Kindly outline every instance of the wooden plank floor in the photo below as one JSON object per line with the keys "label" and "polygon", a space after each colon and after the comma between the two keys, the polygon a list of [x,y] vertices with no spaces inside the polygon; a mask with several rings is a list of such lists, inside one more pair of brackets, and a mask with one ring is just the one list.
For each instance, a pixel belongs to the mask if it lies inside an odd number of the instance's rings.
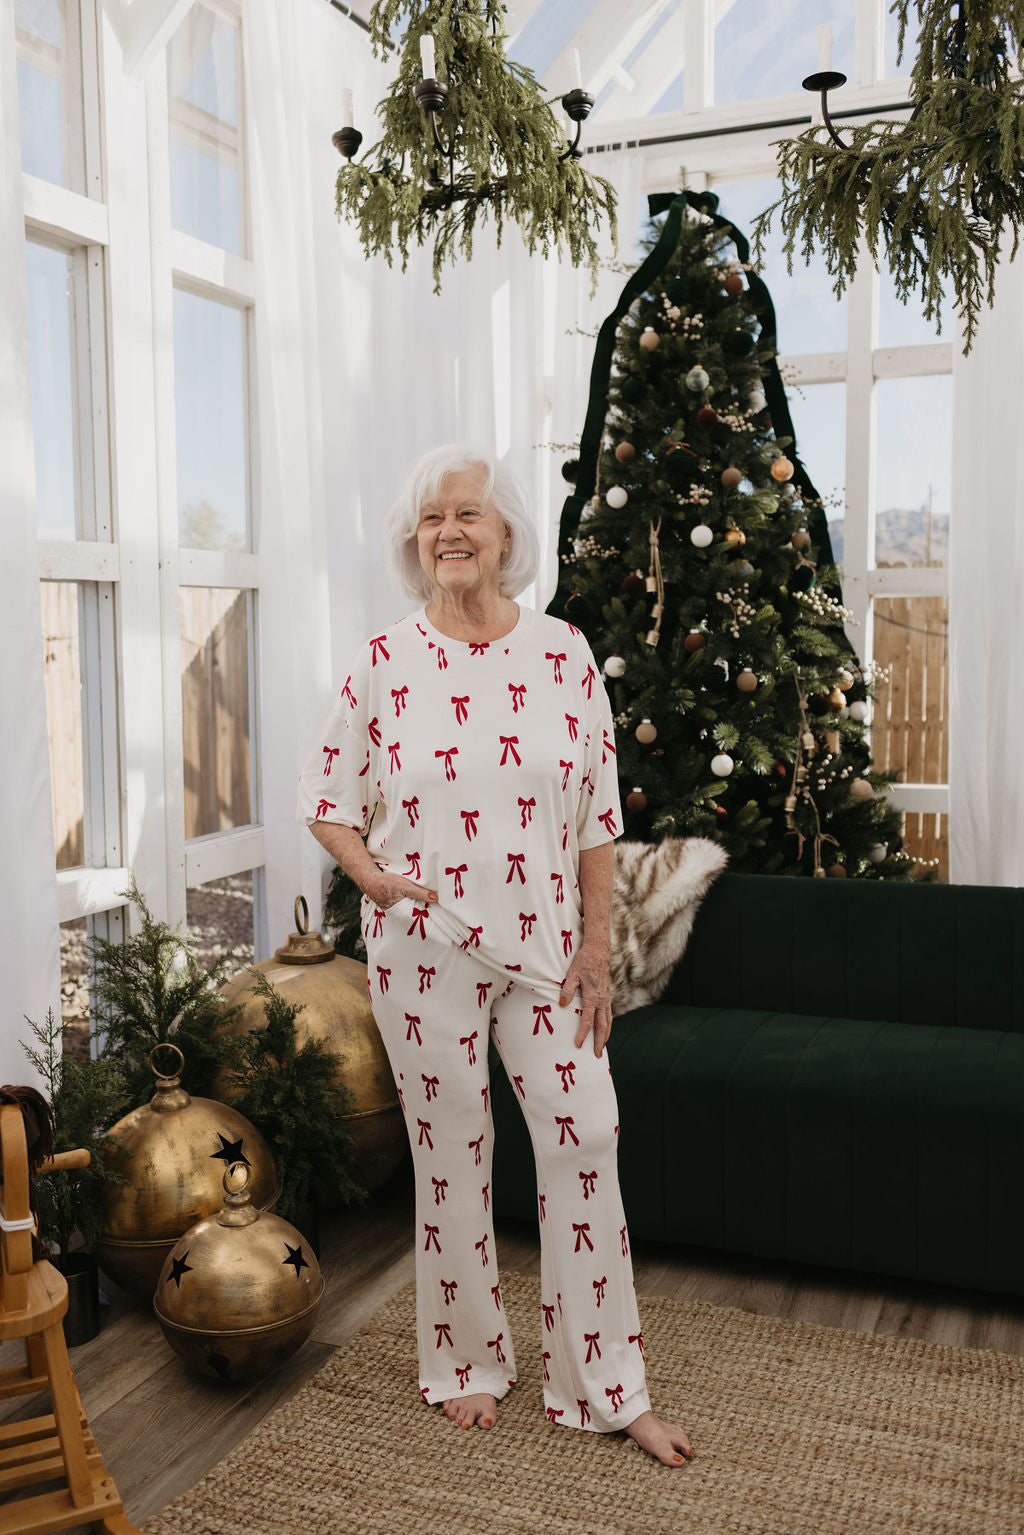
{"label": "wooden plank floor", "polygon": [[[328,1288],[313,1336],[291,1362],[265,1381],[231,1388],[191,1374],[168,1347],[149,1308],[102,1281],[111,1301],[99,1338],[71,1351],[72,1364],[94,1435],[133,1520],[140,1524],[177,1494],[189,1488],[310,1377],[414,1275],[412,1166],[409,1161],[364,1209],[342,1212],[324,1221],[320,1257]],[[657,1294],[868,1333],[890,1335],[1024,1355],[1024,1300],[765,1260],[707,1250],[635,1240],[632,1248],[637,1294]],[[500,1219],[495,1224],[498,1266],[539,1276],[540,1249],[536,1226]],[[48,1410],[44,1399],[21,1398],[1,1405],[0,1421]],[[0,1364],[16,1362],[13,1344],[0,1349]]]}

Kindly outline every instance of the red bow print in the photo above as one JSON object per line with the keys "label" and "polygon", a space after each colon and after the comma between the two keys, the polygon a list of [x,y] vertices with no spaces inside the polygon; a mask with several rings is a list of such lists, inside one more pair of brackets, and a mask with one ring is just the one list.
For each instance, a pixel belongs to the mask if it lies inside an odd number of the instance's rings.
{"label": "red bow print", "polygon": [[516,765],[522,765],[521,759],[516,749],[519,743],[519,738],[516,736],[505,736],[499,735],[499,740],[503,747],[503,750],[499,765],[506,765],[508,754],[510,749]]}
{"label": "red bow print", "polygon": [[609,753],[616,756],[616,749],[612,741],[608,735],[607,729],[603,729],[602,758],[602,765],[606,760]]}
{"label": "red bow print", "polygon": [[400,742],[396,742],[389,744],[387,749],[390,757],[390,770],[392,774],[401,770],[401,764],[399,756],[400,746]]}
{"label": "red bow print", "polygon": [[546,1382],[550,1382],[550,1375],[548,1367],[548,1362],[551,1357],[551,1352],[546,1350],[542,1352],[542,1359],[543,1377]]}
{"label": "red bow print", "polygon": [[447,1179],[438,1179],[432,1176],[432,1182],[434,1187],[435,1199],[435,1205],[438,1205],[445,1200],[448,1183]]}
{"label": "red bow print", "polygon": [[349,674],[341,691],[340,696],[348,700],[350,708],[355,708],[357,705],[357,700],[350,687],[351,679],[351,674]]}
{"label": "red bow print", "polygon": [[408,686],[404,686],[399,689],[391,689],[391,693],[395,707],[395,714],[397,718],[406,706],[409,689]]}
{"label": "red bow print", "polygon": [[572,716],[567,713],[564,716],[567,723],[570,741],[575,742],[578,737],[578,717]]}
{"label": "red bow print", "polygon": [[553,1028],[550,1021],[551,1004],[542,1004],[540,1005],[533,1005],[533,1011],[535,1015],[535,1022],[533,1032],[534,1038],[538,1035],[541,1023],[543,1023],[549,1034],[553,1034]]}
{"label": "red bow print", "polygon": [[546,1195],[542,1194],[538,1194],[539,1216],[539,1220],[543,1223],[546,1213]]}
{"label": "red bow print", "polygon": [[580,1410],[580,1425],[582,1429],[590,1420],[590,1416],[587,1399],[577,1399],[577,1405]]}
{"label": "red bow print", "polygon": [[429,914],[428,908],[413,906],[413,918],[406,936],[411,936],[418,923],[420,931],[420,935],[423,940],[426,936],[425,929],[425,921]]}
{"label": "red bow print", "polygon": [[482,926],[477,927],[469,926],[468,931],[469,936],[460,944],[460,948],[465,951],[471,946],[480,948],[480,936],[483,930]]}
{"label": "red bow print", "polygon": [[444,1323],[434,1323],[435,1329],[437,1336],[436,1348],[440,1349],[443,1341],[447,1343],[450,1348],[452,1345],[452,1340],[450,1324]]}
{"label": "red bow print", "polygon": [[435,1076],[429,1078],[425,1073],[421,1073],[421,1078],[425,1086],[425,1094],[427,1102],[437,1098],[437,1089],[439,1085],[439,1078]]}
{"label": "red bow print", "polygon": [[455,1290],[459,1287],[457,1281],[446,1281],[441,1278],[440,1282],[445,1292],[445,1305],[448,1306],[452,1304]]}
{"label": "red bow print", "polygon": [[526,941],[527,936],[532,936],[533,926],[537,919],[536,913],[532,914],[525,914],[520,912],[519,916],[521,924],[521,941]]}
{"label": "red bow print", "polygon": [[460,1390],[464,1390],[468,1381],[469,1376],[472,1366],[468,1363],[463,1367],[456,1367],[456,1373],[459,1378],[460,1386]]}
{"label": "red bow print", "polygon": [[429,1149],[433,1150],[434,1148],[430,1134],[431,1124],[420,1119],[416,1119],[420,1131],[418,1145],[422,1146],[425,1138]]}
{"label": "red bow print", "polygon": [[560,759],[559,765],[563,770],[562,790],[564,791],[567,785],[569,777],[573,767],[573,762]]}
{"label": "red bow print", "polygon": [[589,1345],[584,1363],[591,1362],[592,1355],[596,1352],[597,1358],[601,1358],[601,1352],[598,1340],[600,1335],[598,1331],[591,1334],[584,1333],[584,1341]]}
{"label": "red bow print", "polygon": [[628,1252],[627,1235],[627,1227],[624,1225],[620,1230],[621,1250],[623,1256],[626,1256]]}
{"label": "red bow print", "polygon": [[579,1172],[579,1177],[583,1183],[583,1193],[585,1200],[596,1192],[596,1180],[598,1175],[596,1170],[589,1173],[582,1171]]}
{"label": "red bow print", "polygon": [[489,1182],[483,1186],[481,1191],[482,1195],[485,1212],[489,1210]]}
{"label": "red bow print", "polygon": [[617,833],[613,808],[610,807],[606,812],[599,814],[598,818],[605,826],[610,836],[614,837]]}
{"label": "red bow print", "polygon": [[510,866],[505,883],[511,883],[514,875],[518,874],[521,883],[525,885],[526,881],[524,869],[525,853],[510,853],[506,855]]}
{"label": "red bow print", "polygon": [[506,1362],[506,1357],[503,1352],[501,1346],[503,1338],[503,1332],[500,1332],[495,1340],[488,1340],[487,1346],[492,1347],[496,1349],[496,1362]]}
{"label": "red bow print", "polygon": [[549,1422],[554,1423],[564,1414],[564,1409],[555,1409],[550,1406],[546,1408],[546,1414]]}
{"label": "red bow print", "polygon": [[479,811],[460,811],[464,824],[467,840],[471,840],[479,832],[476,823],[480,813]]}
{"label": "red bow print", "polygon": [[557,872],[550,875],[550,879],[555,882],[555,903],[560,904],[564,901],[563,886],[563,878],[562,874]]}
{"label": "red bow print", "polygon": [[611,1400],[613,1411],[617,1413],[618,1409],[622,1402],[623,1398],[623,1386],[620,1384],[613,1388],[605,1388],[605,1393]]}
{"label": "red bow print", "polygon": [[561,930],[561,935],[563,942],[563,953],[567,957],[572,954],[573,945],[572,934],[571,930]]}
{"label": "red bow print", "polygon": [[389,980],[392,969],[376,965],[379,981],[379,986],[382,994],[386,993],[389,989]]}
{"label": "red bow print", "polygon": [[370,639],[370,643],[372,650],[372,664],[375,668],[379,656],[383,656],[383,660],[389,660],[390,656],[385,644],[386,634]]}
{"label": "red bow print", "polygon": [[435,966],[425,967],[418,964],[419,978],[419,993],[423,995],[424,989],[429,990],[431,986],[431,979],[436,973]]}
{"label": "red bow print", "polygon": [[489,647],[489,642],[470,642],[470,654],[473,655],[483,654]]}
{"label": "red bow print", "polygon": [[588,663],[587,671],[581,681],[581,686],[586,686],[588,701],[591,698],[593,685],[596,675],[592,665]]}
{"label": "red bow print", "polygon": [[481,982],[477,981],[476,985],[478,993],[478,1007],[482,1009],[487,999],[487,995],[493,984],[492,982]]}
{"label": "red bow print", "polygon": [[468,1047],[468,1063],[471,1067],[476,1061],[475,1044],[478,1034],[475,1029],[469,1036],[460,1038],[460,1044]]}
{"label": "red bow print", "polygon": [[568,1094],[570,1086],[575,1086],[574,1075],[575,1063],[571,1061],[563,1065],[555,1062],[555,1069],[561,1074],[562,1080],[562,1090]]}
{"label": "red bow print", "polygon": [[513,705],[513,714],[518,713],[520,709],[524,707],[524,700],[526,689],[526,685],[516,685],[509,683],[508,688],[512,695]]}
{"label": "red bow print", "polygon": [[427,1234],[424,1251],[429,1251],[432,1241],[438,1253],[442,1251],[438,1238],[440,1227],[424,1223],[424,1229]]}
{"label": "red bow print", "polygon": [[603,1276],[600,1280],[594,1280],[593,1284],[596,1294],[596,1303],[599,1310],[601,1303],[604,1298],[604,1293],[607,1282],[607,1277]]}
{"label": "red bow print", "polygon": [[[366,758],[363,766],[360,770],[358,776],[365,776],[368,774],[370,765],[370,758],[369,749],[367,749]],[[365,805],[363,808],[363,813],[365,816],[366,810]]]}
{"label": "red bow print", "polygon": [[411,826],[415,826],[418,818],[418,797],[414,796],[411,800],[402,800],[402,806],[407,812]]}
{"label": "red bow print", "polygon": [[375,746],[379,747],[382,739],[380,734],[378,718],[375,716],[369,722],[367,728],[369,738]]}
{"label": "red bow print", "polygon": [[554,672],[553,674],[555,683],[563,683],[563,678],[561,671],[561,662],[566,661],[566,653],[557,653],[546,652],[545,658],[554,662]]}
{"label": "red bow print", "polygon": [[467,706],[470,700],[469,694],[461,697],[452,695],[450,700],[455,706],[455,713],[456,723],[462,724],[466,722],[468,718]]}
{"label": "red bow print", "polygon": [[568,831],[567,822],[563,821],[562,835],[562,851],[566,850],[568,839]]}
{"label": "red bow print", "polygon": [[438,645],[437,650],[438,671],[446,670],[448,665],[444,649]]}
{"label": "red bow print", "polygon": [[523,1080],[522,1075],[515,1075],[512,1080],[515,1088],[518,1092],[521,1098],[525,1101],[525,1092],[523,1086]]}
{"label": "red bow print", "polygon": [[328,809],[332,809],[336,808],[336,804],[325,799],[321,797],[317,807],[315,819],[318,820],[325,816]]}
{"label": "red bow print", "polygon": [[327,756],[327,760],[324,767],[324,776],[328,776],[333,766],[333,759],[338,756],[340,752],[340,748],[333,748],[325,745],[322,750]]}
{"label": "red bow print", "polygon": [[385,918],[385,912],[379,908],[376,908],[374,914],[374,921],[373,936],[377,937],[381,935]]}
{"label": "red bow print", "polygon": [[481,1149],[484,1136],[481,1134],[478,1138],[467,1142],[467,1148],[474,1150],[474,1165],[480,1166],[482,1159],[482,1154]]}
{"label": "red bow print", "polygon": [[481,1240],[474,1244],[476,1250],[481,1251],[482,1261],[482,1266],[488,1266],[488,1258],[486,1248],[487,1239],[489,1234],[485,1233]]}
{"label": "red bow print", "polygon": [[406,1013],[405,1015],[408,1026],[407,1031],[407,1042],[411,1039],[414,1033],[418,1045],[422,1045],[422,1040],[419,1029],[420,1021],[420,1017]]}
{"label": "red bow print", "polygon": [[642,1331],[636,1335],[629,1335],[628,1340],[630,1343],[637,1342],[641,1357],[645,1362],[645,1356],[643,1336]]}
{"label": "red bow print", "polygon": [[554,1331],[554,1305],[548,1305],[542,1302],[542,1308],[544,1319],[545,1330]]}
{"label": "red bow print", "polygon": [[579,1141],[573,1129],[574,1120],[573,1116],[555,1116],[555,1122],[561,1126],[561,1131],[559,1145],[564,1145],[567,1131],[574,1144],[579,1145]]}
{"label": "red bow print", "polygon": [[445,776],[447,781],[455,781],[456,775],[452,761],[452,757],[458,754],[458,747],[442,750],[436,750],[434,754],[436,759],[444,757],[445,761]]}
{"label": "red bow print", "polygon": [[486,1116],[488,1108],[488,1086],[486,1083],[481,1089],[481,1094],[483,1101],[483,1109]]}
{"label": "red bow print", "polygon": [[572,1223],[573,1230],[576,1232],[576,1243],[574,1251],[577,1252],[581,1251],[581,1237],[590,1251],[594,1250],[588,1234],[590,1228],[589,1223]]}
{"label": "red bow print", "polygon": [[594,782],[589,768],[581,781],[580,789],[582,797],[582,791],[585,786],[589,795],[592,799],[594,792]]}
{"label": "red bow print", "polygon": [[403,877],[409,877],[414,879],[418,882],[422,881],[422,876],[420,868],[420,858],[421,856],[419,852],[409,852],[404,855],[409,859],[410,866],[407,870],[403,872]]}
{"label": "red bow print", "polygon": [[533,797],[526,799],[520,796],[518,802],[521,812],[521,828],[525,829],[528,823],[532,821],[532,812],[536,805],[536,799]]}
{"label": "red bow print", "polygon": [[495,1302],[496,1307],[500,1312],[501,1307],[500,1292],[500,1282],[491,1287],[491,1292]]}
{"label": "red bow print", "polygon": [[463,864],[458,866],[448,866],[445,870],[446,875],[454,875],[454,883],[453,898],[459,898],[464,896],[464,889],[461,875],[469,870],[467,864]]}
{"label": "red bow print", "polygon": [[426,1404],[429,1393],[429,1387],[424,1385],[420,1387],[422,1400]]}

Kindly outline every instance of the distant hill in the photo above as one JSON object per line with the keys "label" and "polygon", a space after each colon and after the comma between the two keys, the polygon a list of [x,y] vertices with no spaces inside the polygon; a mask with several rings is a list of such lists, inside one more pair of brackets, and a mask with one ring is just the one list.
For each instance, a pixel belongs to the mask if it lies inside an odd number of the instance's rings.
{"label": "distant hill", "polygon": [[[938,564],[948,562],[949,514],[932,514],[929,545],[928,506],[914,509],[893,508],[876,514],[876,564],[880,566]],[[841,565],[843,557],[843,523],[830,523],[830,531],[836,563]]]}

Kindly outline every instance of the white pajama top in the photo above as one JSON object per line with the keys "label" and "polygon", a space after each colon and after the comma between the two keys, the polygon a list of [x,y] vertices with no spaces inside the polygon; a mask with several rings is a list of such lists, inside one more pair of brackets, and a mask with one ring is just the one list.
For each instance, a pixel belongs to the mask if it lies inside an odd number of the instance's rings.
{"label": "white pajama top", "polygon": [[520,606],[518,624],[499,641],[471,642],[448,638],[432,626],[421,608],[366,641],[325,718],[299,779],[298,816],[305,825],[318,820],[354,826],[379,867],[437,891],[436,904],[403,898],[411,936],[429,920],[452,942],[554,1001],[582,929],[578,853],[614,839],[622,833],[612,716],[608,696],[588,642],[577,628],[561,619]]}

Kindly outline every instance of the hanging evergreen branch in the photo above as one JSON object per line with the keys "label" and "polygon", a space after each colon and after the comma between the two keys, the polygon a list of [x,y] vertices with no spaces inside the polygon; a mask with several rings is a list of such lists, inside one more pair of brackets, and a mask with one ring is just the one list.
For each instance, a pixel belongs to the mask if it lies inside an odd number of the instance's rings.
{"label": "hanging evergreen branch", "polygon": [[783,195],[759,216],[754,227],[756,259],[760,259],[772,216],[778,211],[790,274],[798,241],[804,261],[821,252],[838,298],[855,272],[861,235],[876,265],[881,245],[901,301],[920,293],[925,317],[941,331],[940,305],[944,282],[965,325],[964,355],[971,349],[983,301],[991,307],[1001,240],[1007,226],[1013,233],[1012,257],[1016,254],[1024,221],[1024,85],[1019,76],[1024,57],[1024,0],[893,0],[890,9],[898,18],[901,59],[911,5],[920,19],[919,49],[911,77],[912,117],[906,122],[879,119],[844,130],[850,147],[838,148],[821,124],[780,145],[778,161]]}
{"label": "hanging evergreen branch", "polygon": [[[599,256],[592,229],[603,211],[616,235],[615,194],[606,179],[588,173],[575,158],[559,158],[568,144],[549,103],[542,96],[531,69],[505,57],[504,6],[494,0],[376,0],[370,18],[373,51],[386,60],[395,46],[391,30],[400,22],[405,28],[398,71],[376,113],[384,123],[384,135],[361,159],[341,166],[336,183],[336,212],[355,219],[367,256],[382,252],[390,266],[396,249],[406,271],[411,240],[419,247],[433,240],[434,292],[439,292],[442,267],[455,261],[457,248],[470,260],[477,219],[493,214],[499,246],[507,218],[519,224],[531,254],[540,246],[545,256],[565,242],[573,265],[588,264],[595,286]],[[454,175],[434,144],[428,117],[412,94],[421,77],[419,41],[428,32],[434,37],[438,77],[448,85],[447,102],[438,115],[438,129],[446,145],[454,138]]]}

